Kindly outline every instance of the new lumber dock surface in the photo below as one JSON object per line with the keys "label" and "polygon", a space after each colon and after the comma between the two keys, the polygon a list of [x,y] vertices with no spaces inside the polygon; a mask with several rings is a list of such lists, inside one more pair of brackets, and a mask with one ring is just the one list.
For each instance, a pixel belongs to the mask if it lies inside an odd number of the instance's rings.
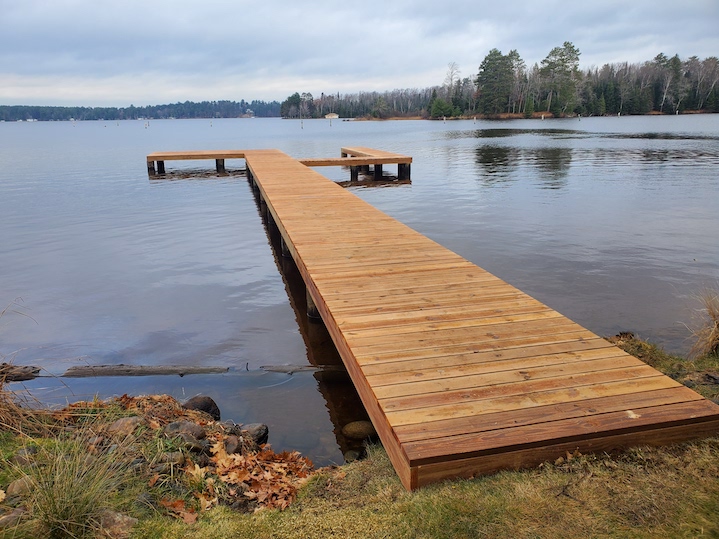
{"label": "new lumber dock surface", "polygon": [[255,183],[295,262],[405,488],[412,489],[451,477],[467,477],[506,468],[526,467],[573,452],[612,451],[639,444],[665,444],[719,432],[719,407],[505,282],[376,209],[313,170],[278,150],[247,150],[245,156],[249,178]]}

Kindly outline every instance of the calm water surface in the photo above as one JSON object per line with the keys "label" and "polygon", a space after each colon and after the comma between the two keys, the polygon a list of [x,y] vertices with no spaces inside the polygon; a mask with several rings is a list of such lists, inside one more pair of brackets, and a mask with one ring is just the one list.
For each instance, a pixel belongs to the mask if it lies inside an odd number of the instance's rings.
{"label": "calm water surface", "polygon": [[[0,123],[0,309],[10,307],[0,319],[0,353],[7,360],[41,366],[47,376],[23,385],[49,403],[126,393],[168,392],[181,400],[202,392],[216,399],[226,419],[268,422],[275,449],[300,449],[321,464],[340,461],[348,444],[339,433],[342,424],[365,415],[350,383],[337,369],[289,375],[260,369],[269,365],[335,365],[340,361],[323,327],[306,324],[297,273],[273,253],[276,239],[266,231],[239,161],[227,161],[228,175],[217,176],[210,162],[168,162],[164,179],[148,179],[144,156],[151,151],[193,149],[278,148],[295,157],[336,156],[341,146],[362,145],[413,155],[412,184],[351,188],[358,196],[603,336],[629,330],[679,353],[686,351],[698,291],[719,282],[719,115],[494,122],[341,122],[265,119],[50,123]],[[56,378],[72,365],[120,364],[219,365],[231,367],[226,375],[72,380]],[[348,170],[318,169],[335,181],[348,180]]]}

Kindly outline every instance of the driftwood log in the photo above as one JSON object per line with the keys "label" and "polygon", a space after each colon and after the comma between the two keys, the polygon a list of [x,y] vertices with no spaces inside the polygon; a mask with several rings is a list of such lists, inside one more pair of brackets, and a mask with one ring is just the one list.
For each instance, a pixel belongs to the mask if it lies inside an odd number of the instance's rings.
{"label": "driftwood log", "polygon": [[0,366],[0,380],[8,382],[24,381],[31,380],[39,376],[40,368],[31,366],[20,366],[7,363],[2,363]]}
{"label": "driftwood log", "polygon": [[229,367],[211,366],[153,366],[131,365],[118,364],[117,365],[76,366],[68,369],[62,376],[75,378],[86,377],[113,376],[138,376],[161,375],[176,375],[183,376],[189,374],[213,374],[224,373],[228,371]]}

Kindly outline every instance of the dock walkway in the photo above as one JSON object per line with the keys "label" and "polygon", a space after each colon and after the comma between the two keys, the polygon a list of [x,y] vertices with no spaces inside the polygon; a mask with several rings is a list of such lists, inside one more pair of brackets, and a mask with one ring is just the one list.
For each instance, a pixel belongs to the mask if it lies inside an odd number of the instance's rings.
{"label": "dock walkway", "polygon": [[304,280],[308,291],[337,348],[402,483],[408,490],[451,477],[468,477],[503,469],[531,466],[578,450],[583,453],[619,450],[637,444],[666,444],[719,432],[719,407],[524,293],[385,214],[279,150],[252,150],[244,152],[248,171]]}

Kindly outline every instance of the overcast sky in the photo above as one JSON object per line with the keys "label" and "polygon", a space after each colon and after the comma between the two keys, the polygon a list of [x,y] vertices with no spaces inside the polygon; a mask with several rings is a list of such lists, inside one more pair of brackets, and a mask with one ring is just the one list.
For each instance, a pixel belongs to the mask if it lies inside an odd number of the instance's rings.
{"label": "overcast sky", "polygon": [[492,47],[506,53],[515,48],[529,66],[542,60],[552,48],[570,40],[581,52],[580,66],[584,68],[622,61],[641,62],[654,58],[660,52],[681,58],[719,56],[719,0],[685,0],[681,2],[634,0],[513,0],[482,2],[466,0],[362,0],[355,2],[324,0],[96,0],[0,0],[0,104],[26,104],[111,106],[148,105],[190,100],[282,100],[296,91],[318,94],[432,86],[442,84],[449,62],[457,62],[463,77],[476,75],[479,64]]}

